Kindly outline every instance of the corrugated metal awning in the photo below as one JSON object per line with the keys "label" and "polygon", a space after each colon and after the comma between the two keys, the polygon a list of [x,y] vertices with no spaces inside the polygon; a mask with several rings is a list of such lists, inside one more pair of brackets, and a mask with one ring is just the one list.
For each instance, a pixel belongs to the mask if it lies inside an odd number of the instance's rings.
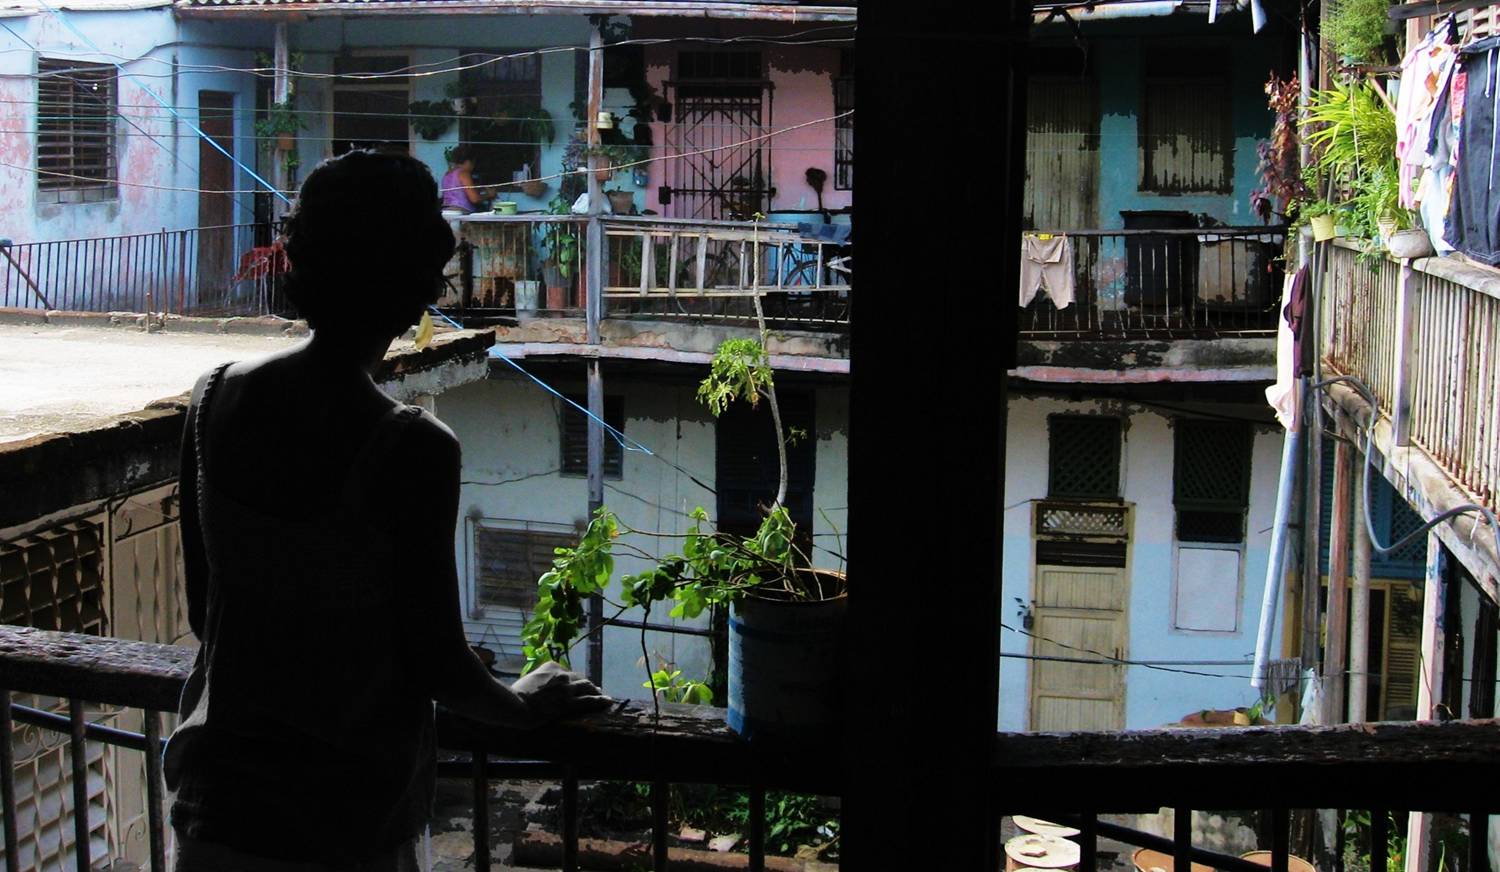
{"label": "corrugated metal awning", "polygon": [[735,0],[562,0],[175,0],[177,14],[184,17],[277,16],[285,14],[327,16],[389,14],[466,14],[594,15],[659,16],[743,20],[855,22],[857,12],[853,3],[802,4],[795,2],[771,3]]}

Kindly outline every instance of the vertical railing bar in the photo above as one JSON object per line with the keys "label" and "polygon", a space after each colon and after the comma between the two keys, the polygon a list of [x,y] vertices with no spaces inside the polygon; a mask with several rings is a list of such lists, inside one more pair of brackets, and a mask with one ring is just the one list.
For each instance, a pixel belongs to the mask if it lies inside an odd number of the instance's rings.
{"label": "vertical railing bar", "polygon": [[1192,826],[1192,810],[1185,807],[1176,807],[1174,811],[1173,836],[1174,847],[1173,854],[1173,867],[1174,871],[1188,872],[1191,868]]}
{"label": "vertical railing bar", "polygon": [[1097,866],[1097,833],[1096,829],[1097,815],[1091,811],[1079,816],[1080,872],[1096,872]]}
{"label": "vertical railing bar", "polygon": [[75,698],[69,700],[70,737],[69,750],[73,782],[72,787],[74,809],[75,865],[79,872],[91,872],[91,855],[86,751],[85,742],[85,723],[83,701]]}
{"label": "vertical railing bar", "polygon": [[748,824],[749,822],[748,866],[749,872],[765,872],[765,808],[766,792],[764,786],[759,784],[752,784],[749,789]]}
{"label": "vertical railing bar", "polygon": [[7,870],[20,870],[14,770],[13,723],[11,705],[11,694],[9,690],[0,690],[0,803],[3,807],[3,825],[4,849]]}
{"label": "vertical railing bar", "polygon": [[700,233],[697,238],[696,259],[696,280],[695,287],[698,295],[702,296],[704,292],[708,241],[708,233]]}
{"label": "vertical railing bar", "polygon": [[1290,847],[1290,832],[1289,809],[1282,807],[1278,807],[1271,810],[1272,828],[1272,843],[1271,872],[1287,872]]}
{"label": "vertical railing bar", "polygon": [[651,795],[650,800],[652,816],[652,856],[654,872],[666,872],[668,865],[668,783],[661,780],[654,780],[651,785]]}
{"label": "vertical railing bar", "polygon": [[747,257],[747,241],[742,238],[739,242],[739,271],[738,288],[743,291],[747,286],[749,275]]}
{"label": "vertical railing bar", "polygon": [[1469,814],[1469,861],[1468,872],[1489,872],[1489,814],[1479,811]]}
{"label": "vertical railing bar", "polygon": [[152,872],[166,872],[165,826],[163,816],[163,785],[160,713],[149,710],[143,710],[143,731],[146,742],[145,758],[147,782],[146,786],[149,848]]}
{"label": "vertical railing bar", "polygon": [[1386,872],[1388,865],[1387,851],[1389,822],[1388,812],[1382,809],[1378,810],[1374,809],[1369,811],[1370,823],[1370,872]]}
{"label": "vertical railing bar", "polygon": [[489,796],[487,766],[487,751],[483,749],[476,749],[471,752],[471,780],[473,811],[472,829],[474,848],[474,867],[477,872],[490,872],[489,813]]}
{"label": "vertical railing bar", "polygon": [[578,872],[579,839],[579,814],[578,795],[579,783],[575,767],[570,766],[565,769],[562,784],[562,872]]}

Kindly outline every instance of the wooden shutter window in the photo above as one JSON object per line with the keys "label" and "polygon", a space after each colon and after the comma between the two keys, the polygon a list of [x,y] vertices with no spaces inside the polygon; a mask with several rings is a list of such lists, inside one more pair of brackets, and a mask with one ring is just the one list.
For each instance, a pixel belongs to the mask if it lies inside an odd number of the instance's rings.
{"label": "wooden shutter window", "polygon": [[37,184],[40,191],[84,191],[83,200],[109,199],[115,195],[117,172],[114,119],[117,111],[116,71],[113,66],[43,58],[39,60],[37,108]]}
{"label": "wooden shutter window", "polygon": [[[563,403],[562,414],[561,455],[561,470],[564,475],[587,475],[587,442],[588,418],[576,408]],[[604,457],[603,472],[606,479],[621,479],[623,471],[623,448],[618,441],[606,431],[604,435]],[[623,434],[625,428],[622,396],[605,396],[603,421]],[[579,395],[569,395],[568,399],[581,406],[587,406],[586,397]]]}
{"label": "wooden shutter window", "polygon": [[537,581],[552,566],[556,548],[575,545],[574,536],[531,530],[475,526],[475,582],[477,601],[482,605],[507,607],[528,611],[535,606]]}

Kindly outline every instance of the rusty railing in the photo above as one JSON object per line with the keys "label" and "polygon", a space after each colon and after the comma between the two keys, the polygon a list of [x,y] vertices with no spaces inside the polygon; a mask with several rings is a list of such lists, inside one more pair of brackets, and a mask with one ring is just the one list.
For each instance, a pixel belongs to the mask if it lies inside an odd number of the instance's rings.
{"label": "rusty railing", "polygon": [[0,244],[0,306],[51,310],[179,314],[184,315],[283,315],[290,311],[279,282],[286,269],[284,259],[273,245],[277,230],[273,224],[238,224],[127,235],[53,241]]}
{"label": "rusty railing", "polygon": [[1047,293],[1023,287],[1019,329],[1022,338],[1069,340],[1189,338],[1219,338],[1274,335],[1280,298],[1283,229],[1262,227],[1244,228],[1225,227],[1172,230],[1072,230],[1037,236],[1065,236],[1070,241],[1073,264],[1074,301],[1062,306]]}

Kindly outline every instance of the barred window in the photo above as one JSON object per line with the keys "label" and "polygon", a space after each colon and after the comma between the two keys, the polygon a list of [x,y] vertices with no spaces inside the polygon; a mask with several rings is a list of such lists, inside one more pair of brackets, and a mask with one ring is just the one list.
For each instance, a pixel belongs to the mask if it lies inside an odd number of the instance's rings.
{"label": "barred window", "polygon": [[1051,415],[1049,419],[1049,496],[1055,498],[1088,499],[1113,499],[1119,497],[1122,428],[1120,419],[1112,417],[1073,415]]}
{"label": "barred window", "polygon": [[854,108],[854,62],[852,49],[841,52],[840,75],[834,79],[835,144],[835,190],[853,190],[854,156],[854,116],[849,114]]}
{"label": "barred window", "polygon": [[1174,501],[1178,541],[1237,543],[1245,541],[1244,518],[1248,506],[1252,435],[1247,423],[1178,419],[1175,423]]}
{"label": "barred window", "polygon": [[576,545],[576,535],[525,528],[520,529],[490,526],[480,523],[474,527],[474,576],[476,597],[479,604],[530,610],[535,604],[538,578],[551,568],[556,548]]}
{"label": "barred window", "polygon": [[[562,414],[561,453],[561,470],[564,475],[587,475],[587,442],[588,418],[574,406],[563,403]],[[603,473],[605,478],[618,479],[622,477],[623,465],[623,449],[619,442],[606,431],[604,435],[604,452]],[[605,396],[603,421],[610,427],[623,433],[625,429],[623,398],[619,396]],[[580,406],[587,407],[586,396],[570,394],[569,399]]]}
{"label": "barred window", "polygon": [[54,202],[84,202],[113,199],[116,195],[117,165],[114,118],[117,113],[116,70],[114,66],[44,58],[39,60],[37,108],[37,191],[51,194]]}

